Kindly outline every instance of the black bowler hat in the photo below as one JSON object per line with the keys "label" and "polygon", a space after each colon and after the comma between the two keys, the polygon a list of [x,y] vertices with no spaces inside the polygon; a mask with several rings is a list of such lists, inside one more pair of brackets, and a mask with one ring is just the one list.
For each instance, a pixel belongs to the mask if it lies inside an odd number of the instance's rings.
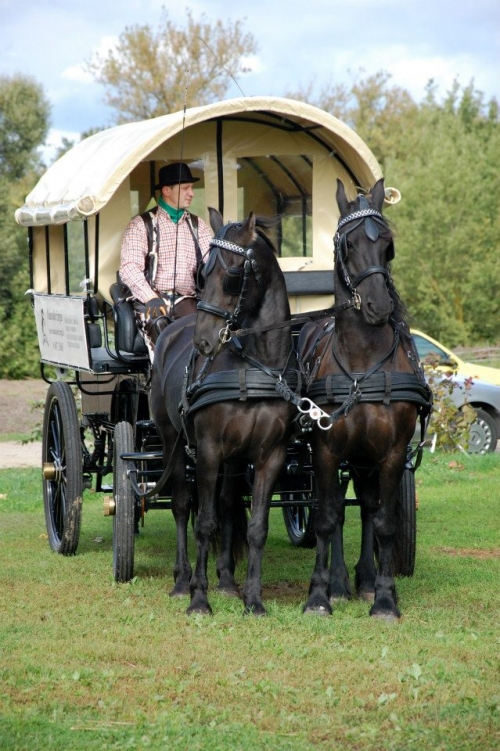
{"label": "black bowler hat", "polygon": [[159,171],[159,182],[155,187],[156,191],[160,189],[164,186],[171,186],[179,184],[193,183],[199,181],[199,178],[193,176],[187,164],[183,163],[173,163],[162,167]]}

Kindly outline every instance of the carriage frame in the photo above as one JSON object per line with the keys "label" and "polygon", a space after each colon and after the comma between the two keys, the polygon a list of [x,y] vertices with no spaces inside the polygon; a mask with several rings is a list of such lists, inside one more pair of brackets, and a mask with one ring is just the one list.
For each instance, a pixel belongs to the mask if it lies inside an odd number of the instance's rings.
{"label": "carriage frame", "polygon": [[[333,306],[332,241],[338,217],[334,196],[335,177],[341,177],[351,195],[370,188],[381,176],[381,169],[367,145],[347,126],[318,108],[288,99],[259,97],[231,100],[102,131],[76,145],[50,167],[16,213],[18,223],[28,228],[31,294],[38,335],[42,376],[49,383],[43,421],[42,470],[45,516],[50,548],[66,556],[77,553],[85,488],[105,493],[104,513],[113,519],[113,577],[120,582],[133,578],[136,531],[150,510],[171,508],[168,485],[154,492],[162,472],[160,441],[149,411],[150,362],[130,305],[120,296],[116,283],[121,236],[130,217],[151,207],[158,170],[167,161],[187,161],[201,180],[195,212],[206,217],[209,205],[216,206],[228,220],[243,218],[250,208],[263,215],[280,215],[274,238],[286,282],[292,313],[305,313]],[[304,432],[289,443],[286,460],[271,505],[282,508],[287,533],[293,545],[313,547],[315,499],[311,452],[304,423]],[[410,459],[401,484],[399,532],[399,575],[413,575],[416,547],[416,499],[413,467]],[[347,497],[351,468],[344,466],[340,478],[347,505],[356,505],[357,499]],[[196,494],[194,464],[186,457],[186,476]],[[397,189],[386,189],[388,206],[400,200]],[[248,467],[248,489],[251,496],[252,468]],[[82,406],[79,415],[74,392],[78,392]]]}

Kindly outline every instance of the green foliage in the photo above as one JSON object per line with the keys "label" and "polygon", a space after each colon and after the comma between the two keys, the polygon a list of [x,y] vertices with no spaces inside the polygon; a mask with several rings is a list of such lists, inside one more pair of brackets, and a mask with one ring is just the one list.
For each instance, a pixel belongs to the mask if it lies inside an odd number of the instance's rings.
{"label": "green foliage", "polygon": [[186,28],[178,27],[169,19],[167,10],[163,8],[162,21],[156,30],[148,24],[126,27],[120,36],[117,46],[105,56],[96,55],[87,64],[88,69],[105,88],[105,101],[117,111],[117,123],[159,116],[183,109],[187,95],[190,107],[223,99],[233,77],[248,70],[242,63],[242,58],[255,52],[257,48],[253,35],[243,32],[243,22],[222,21],[208,22],[203,13],[200,21],[195,21],[190,10],[186,8]]}
{"label": "green foliage", "polygon": [[330,83],[316,96],[313,84],[289,95],[308,100],[333,114],[353,127],[374,153],[381,165],[388,185],[396,186],[402,193],[402,201],[387,212],[396,232],[396,257],[393,267],[394,279],[412,317],[412,323],[452,347],[459,344],[496,342],[500,340],[500,220],[497,201],[500,193],[500,126],[498,101],[485,102],[483,94],[475,89],[472,83],[462,89],[456,82],[442,102],[438,101],[434,84],[429,82],[425,99],[418,106],[404,89],[390,85],[390,75],[380,72],[354,81],[350,89]]}
{"label": "green foliage", "polygon": [[0,77],[0,325],[2,346],[0,353],[0,378],[20,378],[37,375],[39,357],[34,318],[27,298],[23,296],[29,285],[27,238],[26,230],[15,223],[14,211],[24,201],[24,197],[39,177],[41,168],[37,150],[47,136],[49,108],[40,86],[22,76],[10,78]]}
{"label": "green foliage", "polygon": [[[426,375],[426,379],[433,393],[433,410],[427,432],[427,436],[435,446],[445,452],[450,452],[458,450],[467,451],[469,440],[470,428],[476,417],[475,411],[470,405],[466,404],[460,409],[457,408],[451,397],[452,392],[455,384],[451,373],[449,377],[443,377],[443,373],[437,369],[438,361],[430,355],[423,367]],[[465,388],[471,385],[466,383]]]}
{"label": "green foliage", "polygon": [[33,166],[39,163],[37,149],[44,142],[48,132],[50,106],[43,92],[42,86],[29,77],[19,74],[10,77],[0,75],[0,178],[15,180],[22,178]]}

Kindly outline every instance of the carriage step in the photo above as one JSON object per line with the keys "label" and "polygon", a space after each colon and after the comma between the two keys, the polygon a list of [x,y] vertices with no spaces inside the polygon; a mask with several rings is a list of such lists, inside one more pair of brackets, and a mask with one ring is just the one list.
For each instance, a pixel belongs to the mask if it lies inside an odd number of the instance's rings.
{"label": "carriage step", "polygon": [[148,452],[144,451],[142,452],[129,452],[120,454],[120,458],[124,461],[147,461],[162,460],[163,454],[161,451],[157,452]]}

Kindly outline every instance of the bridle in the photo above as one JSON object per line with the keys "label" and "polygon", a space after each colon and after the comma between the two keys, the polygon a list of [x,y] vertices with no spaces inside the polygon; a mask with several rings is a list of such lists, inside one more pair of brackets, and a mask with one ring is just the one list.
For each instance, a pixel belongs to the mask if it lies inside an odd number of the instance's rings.
{"label": "bridle", "polygon": [[[340,220],[334,237],[334,259],[336,266],[338,263],[340,270],[340,278],[355,300],[355,307],[360,310],[361,300],[357,288],[364,279],[374,274],[382,274],[387,280],[391,279],[387,266],[374,265],[366,268],[355,277],[350,274],[347,267],[348,247],[348,235],[362,225],[368,238],[374,243],[380,235],[379,226],[386,230],[389,228],[382,214],[378,211],[368,207],[366,199],[362,195],[359,201],[365,203],[367,207],[353,212]],[[387,261],[390,262],[394,257],[394,247],[392,240],[388,248]],[[341,232],[344,226],[352,224],[350,228]]]}
{"label": "bridle", "polygon": [[[244,300],[247,293],[250,276],[254,275],[261,297],[263,293],[263,283],[253,247],[245,247],[224,239],[229,228],[241,227],[241,223],[229,223],[220,229],[210,243],[210,249],[208,258],[201,272],[202,279],[206,279],[214,268],[218,260],[225,272],[223,283],[223,292],[231,296],[238,296],[233,312],[202,300],[197,303],[197,310],[205,312],[223,318],[226,322],[226,326],[219,333],[219,339],[223,345],[231,339],[231,328],[239,325]],[[242,266],[235,267],[227,265],[220,250],[226,250],[245,258]]]}

